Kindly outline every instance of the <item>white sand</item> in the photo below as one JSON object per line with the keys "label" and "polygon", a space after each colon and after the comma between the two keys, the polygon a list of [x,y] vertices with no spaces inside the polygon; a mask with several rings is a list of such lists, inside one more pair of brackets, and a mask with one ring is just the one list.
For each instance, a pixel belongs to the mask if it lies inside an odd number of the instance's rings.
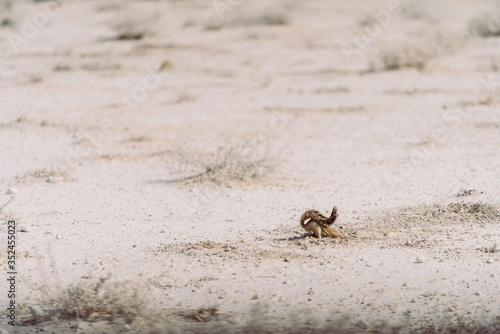
{"label": "white sand", "polygon": [[[428,61],[425,70],[368,71],[379,47],[400,40],[412,41],[416,32],[425,36],[440,23],[465,32],[469,18],[492,6],[488,1],[473,3],[445,1],[435,8],[431,3],[399,13],[355,55],[345,58],[338,42],[352,42],[361,21],[387,8],[386,1],[280,1],[272,6],[263,1],[237,6],[220,20],[211,1],[134,1],[128,2],[66,1],[52,11],[47,25],[42,25],[14,51],[10,40],[23,34],[23,19],[32,20],[47,2],[16,1],[11,10],[15,25],[0,27],[0,205],[8,201],[7,188],[15,188],[14,200],[4,209],[2,219],[12,218],[29,232],[17,232],[19,322],[29,318],[28,306],[40,304],[40,286],[51,285],[60,290],[86,276],[96,277],[110,273],[118,280],[131,280],[144,288],[152,312],[163,320],[137,320],[131,324],[133,331],[146,332],[155,325],[187,330],[198,323],[187,315],[202,307],[217,307],[218,315],[207,320],[230,329],[261,318],[276,332],[295,318],[295,324],[317,330],[345,314],[351,317],[346,327],[369,331],[376,321],[409,325],[411,329],[438,324],[445,319],[491,324],[500,313],[499,254],[480,251],[500,244],[500,216],[479,217],[475,214],[429,216],[421,205],[445,205],[458,202],[496,204],[500,202],[500,116],[498,90],[491,89],[492,101],[461,108],[462,102],[489,94],[483,81],[500,81],[490,66],[500,49],[498,38],[460,40],[460,48]],[[241,181],[221,177],[216,181],[183,181],[179,179],[204,172],[204,152],[235,143],[244,135],[254,139],[251,148],[271,147],[271,155],[285,158],[274,172]],[[340,209],[339,225],[353,236],[348,242],[308,238],[297,222],[304,209],[315,208],[326,214],[335,205]],[[28,333],[42,328],[59,333],[72,332],[75,321],[55,321],[11,328],[4,317],[0,326],[13,333]],[[147,28],[146,36],[139,40],[116,40],[115,25],[129,21],[139,29]],[[78,332],[122,331],[120,319],[114,322],[85,320]],[[7,284],[2,280],[0,301],[7,303]],[[287,18],[285,25],[265,25],[274,19]],[[463,190],[477,190],[463,197],[456,197]],[[136,94],[127,104],[122,96]]]}

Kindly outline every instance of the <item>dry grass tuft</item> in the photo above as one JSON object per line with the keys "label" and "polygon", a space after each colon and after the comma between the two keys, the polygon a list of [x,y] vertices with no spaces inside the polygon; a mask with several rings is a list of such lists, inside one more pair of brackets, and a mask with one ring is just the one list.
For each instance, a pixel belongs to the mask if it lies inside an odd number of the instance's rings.
{"label": "dry grass tuft", "polygon": [[293,4],[292,1],[283,1],[270,4],[264,2],[260,4],[249,2],[245,2],[227,8],[223,15],[217,15],[210,20],[205,25],[205,29],[210,30],[216,30],[224,28],[239,26],[275,26],[286,25],[290,22],[289,15],[289,10]]}
{"label": "dry grass tuft", "polygon": [[28,172],[22,175],[16,177],[18,183],[24,183],[30,180],[43,179],[47,182],[52,183],[69,181],[73,180],[71,175],[71,171],[67,169],[44,168],[40,169],[36,169]]}
{"label": "dry grass tuft", "polygon": [[61,177],[68,178],[69,176],[69,172],[67,171],[59,171],[51,169],[37,169],[32,172],[28,174],[35,178],[39,178],[56,177]]}
{"label": "dry grass tuft", "polygon": [[206,307],[193,311],[187,311],[181,312],[181,316],[186,319],[193,320],[197,322],[208,322],[215,321],[217,320],[219,315],[219,311],[217,307],[213,306],[214,307]]}
{"label": "dry grass tuft", "polygon": [[494,246],[489,247],[485,247],[479,248],[480,251],[484,253],[493,253],[500,252],[500,249],[497,248],[497,244],[492,245]]}
{"label": "dry grass tuft", "polygon": [[76,319],[80,320],[95,317],[122,318],[128,323],[133,322],[136,318],[146,316],[148,308],[148,301],[145,295],[145,289],[141,289],[137,282],[127,281],[119,281],[112,279],[109,274],[107,277],[92,277],[84,279],[61,290],[57,291],[50,291],[48,287],[42,287],[43,292],[46,297],[42,304],[46,308],[46,312],[54,314],[54,318],[71,320]]}
{"label": "dry grass tuft", "polygon": [[403,68],[414,68],[420,70],[424,70],[430,60],[449,54],[454,53],[457,49],[461,47],[465,40],[463,34],[451,31],[439,30],[439,31],[422,33],[414,37],[385,45],[378,50],[378,54],[370,63],[371,70],[397,70]]}
{"label": "dry grass tuft", "polygon": [[141,20],[131,20],[125,19],[116,23],[113,27],[117,34],[115,39],[122,40],[140,40],[148,34],[148,30],[147,26],[143,24]]}
{"label": "dry grass tuft", "polygon": [[260,15],[254,16],[243,17],[242,23],[245,25],[265,25],[269,26],[274,25],[285,25],[289,23],[289,19],[286,13],[283,9],[272,9],[267,12],[261,13]]}
{"label": "dry grass tuft", "polygon": [[469,30],[471,34],[481,37],[496,37],[500,36],[500,11],[499,13],[500,6],[495,10],[485,12],[474,17],[470,20],[469,25]]}
{"label": "dry grass tuft", "polygon": [[175,158],[177,162],[174,166],[174,174],[191,174],[191,175],[179,178],[177,181],[213,181],[217,182],[234,181],[244,181],[261,178],[275,171],[282,161],[282,157],[275,151],[270,143],[260,140],[256,137],[247,137],[239,138],[231,137],[229,138],[223,138],[218,144],[213,146],[207,150],[199,151],[191,147],[181,147],[175,154]]}
{"label": "dry grass tuft", "polygon": [[14,13],[12,11],[12,0],[0,0],[0,27],[3,27],[10,26],[14,25],[13,17],[15,17]]}
{"label": "dry grass tuft", "polygon": [[157,13],[151,13],[140,8],[130,7],[131,2],[125,2],[125,8],[121,9],[116,19],[112,24],[112,28],[116,33],[116,40],[140,40],[147,36],[152,35],[152,30],[159,17]]}

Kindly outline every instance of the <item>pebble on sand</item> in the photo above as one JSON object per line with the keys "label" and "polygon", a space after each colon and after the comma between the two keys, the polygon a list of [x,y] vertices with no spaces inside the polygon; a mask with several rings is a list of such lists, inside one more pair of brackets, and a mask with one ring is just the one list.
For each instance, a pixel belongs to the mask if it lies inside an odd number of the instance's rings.
{"label": "pebble on sand", "polygon": [[15,188],[9,188],[6,190],[6,194],[10,195],[11,194],[17,194],[18,192],[19,191]]}
{"label": "pebble on sand", "polygon": [[417,256],[416,261],[416,263],[423,263],[427,261],[427,260],[426,258],[421,256]]}

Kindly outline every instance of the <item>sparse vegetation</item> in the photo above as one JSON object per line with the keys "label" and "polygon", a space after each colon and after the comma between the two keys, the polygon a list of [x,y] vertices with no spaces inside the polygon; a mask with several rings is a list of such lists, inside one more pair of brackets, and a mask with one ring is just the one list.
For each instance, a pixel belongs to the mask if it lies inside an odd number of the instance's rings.
{"label": "sparse vegetation", "polygon": [[350,225],[344,231],[349,235],[355,239],[366,240],[376,240],[383,237],[385,245],[393,245],[422,248],[423,247],[435,246],[437,236],[441,235],[451,225],[476,224],[479,226],[490,223],[500,223],[500,211],[498,206],[486,203],[480,202],[473,203],[469,202],[459,202],[446,205],[435,204],[433,205],[422,205],[414,207],[402,208],[394,212],[388,212],[380,216],[358,225],[354,230]]}
{"label": "sparse vegetation", "polygon": [[197,97],[197,96],[186,90],[179,92],[177,98],[172,102],[175,104],[179,104],[196,101]]}
{"label": "sparse vegetation", "polygon": [[195,320],[193,321],[200,322],[208,322],[212,321],[217,320],[219,312],[218,308],[214,306],[210,307],[204,307],[194,311],[187,311],[181,312],[181,316],[182,316],[186,319]]}
{"label": "sparse vegetation", "polygon": [[205,28],[208,30],[217,30],[225,27],[244,26],[251,26],[262,25],[267,26],[280,25],[284,25],[288,24],[290,20],[288,14],[290,6],[290,3],[282,3],[281,4],[263,5],[257,6],[253,6],[249,3],[245,3],[232,7],[230,11],[226,12],[223,17],[215,17],[205,24]]}
{"label": "sparse vegetation", "polygon": [[[352,325],[353,319],[350,317],[338,317],[340,318],[324,326],[312,325],[294,325],[282,326],[270,323],[262,319],[258,320],[257,324],[249,323],[244,327],[238,327],[233,324],[224,325],[216,323],[205,323],[191,326],[182,329],[182,333],[191,334],[198,334],[200,333],[213,334],[219,333],[224,334],[246,334],[277,333],[298,334],[302,333],[317,334],[379,334],[400,333],[415,334],[419,333],[434,334],[467,334],[471,333],[490,334],[497,333],[499,327],[495,324],[485,325],[478,322],[464,322],[467,320],[461,319],[454,320],[448,319],[444,320],[438,325],[429,324],[416,329],[409,329],[407,325],[391,325],[382,321],[369,328],[362,328],[362,322],[359,322],[358,326]],[[150,333],[160,334],[179,333],[178,329],[173,328],[170,326],[165,326]]]}
{"label": "sparse vegetation", "polygon": [[14,15],[12,12],[12,1],[10,0],[0,0],[0,27],[10,26],[14,24],[14,22],[12,18]]}
{"label": "sparse vegetation", "polygon": [[436,8],[437,2],[429,0],[421,0],[416,2],[410,1],[412,2],[406,2],[402,4],[401,13],[405,17],[416,20],[434,20],[436,15],[441,11]]}
{"label": "sparse vegetation", "polygon": [[31,84],[35,84],[43,82],[43,77],[40,75],[34,74],[29,76],[28,81]]}
{"label": "sparse vegetation", "polygon": [[138,20],[134,21],[128,21],[124,20],[124,21],[118,23],[114,25],[114,28],[117,33],[116,39],[121,40],[139,40],[148,34],[148,30],[146,26],[142,24]]}
{"label": "sparse vegetation", "polygon": [[429,146],[433,147],[437,145],[442,144],[445,138],[445,136],[440,131],[436,131],[426,135],[421,141],[417,143],[417,145],[422,146]]}
{"label": "sparse vegetation", "polygon": [[[42,309],[47,313],[53,315],[54,319],[88,319],[91,315],[113,318],[119,317],[124,319],[129,323],[133,321],[138,317],[145,316],[148,309],[148,302],[145,289],[141,289],[137,282],[127,281],[120,281],[113,279],[109,275],[105,277],[89,277],[58,291],[55,291],[46,286],[42,288],[45,298],[42,302]],[[35,321],[37,316],[32,307],[32,314]]]}
{"label": "sparse vegetation", "polygon": [[68,65],[64,64],[60,64],[56,65],[53,69],[53,71],[60,72],[66,71],[70,71],[71,69],[72,68]]}
{"label": "sparse vegetation", "polygon": [[318,88],[312,91],[315,94],[346,94],[351,92],[351,90],[346,86],[339,86],[337,87],[326,87]]}
{"label": "sparse vegetation", "polygon": [[394,70],[406,67],[412,67],[420,70],[424,68],[428,60],[434,57],[433,56],[432,52],[423,45],[424,44],[407,41],[393,46],[384,48],[380,50],[379,57],[383,67],[386,70]]}
{"label": "sparse vegetation", "polygon": [[47,182],[52,183],[62,181],[68,181],[72,180],[71,171],[68,169],[44,168],[36,169],[16,177],[18,183],[23,183],[35,179],[43,179]]}
{"label": "sparse vegetation", "polygon": [[239,138],[233,137],[223,139],[216,145],[207,150],[202,151],[198,151],[190,147],[184,147],[180,149],[175,153],[177,162],[175,173],[179,174],[192,173],[191,175],[178,179],[183,181],[191,180],[202,181],[207,180],[221,182],[234,180],[241,181],[262,177],[274,171],[280,164],[282,159],[280,155],[275,152],[271,144],[260,140],[256,136]]}
{"label": "sparse vegetation", "polygon": [[500,103],[500,89],[497,87],[493,87],[485,92],[482,91],[473,96],[470,96],[463,100],[459,101],[458,105],[463,108],[478,106],[485,106],[496,105]]}
{"label": "sparse vegetation", "polygon": [[500,36],[500,13],[497,9],[480,14],[471,19],[469,23],[469,30],[471,34],[481,37],[495,37]]}
{"label": "sparse vegetation", "polygon": [[159,15],[146,12],[138,8],[125,8],[118,16],[118,18],[114,21],[112,26],[116,33],[116,40],[140,40],[147,36],[152,34],[152,27],[158,16]]}
{"label": "sparse vegetation", "polygon": [[102,60],[97,60],[92,62],[84,63],[81,65],[81,69],[92,72],[95,71],[110,71],[119,70],[121,69],[121,65],[115,62],[114,59],[100,59]]}
{"label": "sparse vegetation", "polygon": [[492,56],[489,60],[487,65],[485,66],[485,70],[488,71],[495,72],[499,72],[500,70],[500,57],[496,56]]}
{"label": "sparse vegetation", "polygon": [[[473,319],[463,316],[453,318],[449,316],[442,316],[433,323],[426,322],[420,326],[401,319],[399,323],[395,321],[390,322],[381,320],[368,323],[360,320],[350,315],[342,314],[335,315],[335,310],[327,323],[317,323],[312,316],[306,324],[299,323],[294,314],[290,314],[284,323],[270,320],[266,316],[268,307],[264,304],[257,303],[251,310],[249,319],[242,323],[236,322],[224,314],[219,314],[217,307],[201,308],[197,310],[182,310],[177,312],[179,318],[170,316],[169,322],[159,319],[155,319],[142,326],[138,332],[153,334],[175,334],[179,333],[194,334],[204,333],[209,334],[244,334],[277,333],[299,334],[303,333],[320,334],[355,334],[359,333],[366,334],[404,333],[411,334],[423,333],[430,334],[465,334],[472,333],[491,334],[498,333],[500,326],[497,317],[486,317],[482,319]],[[122,333],[123,329],[110,333]],[[91,333],[84,330],[83,333]]]}
{"label": "sparse vegetation", "polygon": [[381,69],[386,70],[395,70],[403,68],[414,68],[420,70],[424,70],[430,60],[449,54],[453,53],[463,44],[464,36],[460,33],[442,30],[437,32],[430,32],[405,39],[398,42],[392,43],[385,45],[379,49],[376,59],[370,63],[371,70]]}
{"label": "sparse vegetation", "polygon": [[[3,305],[8,306],[8,270],[16,270],[16,327],[7,325],[8,310],[4,307],[0,329],[13,333],[227,333],[381,333],[500,333],[499,305],[500,207],[488,203],[500,202],[500,158],[499,131],[500,87],[495,87],[500,69],[500,23],[491,10],[491,22],[469,20],[486,2],[420,0],[416,1],[178,0],[110,0],[106,1],[0,0],[0,28],[4,54],[2,58],[2,153],[0,211],[4,272]],[[340,217],[335,226],[350,239],[315,239],[299,226],[300,215],[306,208],[328,209],[338,204]],[[437,22],[495,38],[473,40],[474,44],[449,57],[465,40],[462,34],[441,29]],[[365,74],[369,58],[373,71],[408,70]],[[220,3],[228,10],[221,19],[215,6]],[[456,106],[463,99],[476,106],[468,109]],[[11,248],[17,267],[8,268]],[[475,63],[488,63],[484,72],[474,68]],[[36,264],[42,265],[46,275],[40,279]],[[15,237],[15,247],[8,245],[9,231]],[[371,13],[356,27],[361,12]],[[369,53],[385,42],[378,55]],[[16,219],[15,228],[9,229],[9,219]],[[191,16],[193,27],[182,26]],[[280,145],[294,149],[291,156]],[[54,259],[44,248],[53,248]]]}
{"label": "sparse vegetation", "polygon": [[495,243],[493,246],[489,247],[483,247],[479,249],[481,252],[486,253],[495,253],[500,251],[497,247],[497,246]]}
{"label": "sparse vegetation", "polygon": [[420,225],[433,225],[440,226],[454,224],[462,222],[474,222],[478,223],[495,222],[500,222],[500,212],[497,206],[490,204],[479,202],[475,203],[461,202],[444,205],[425,205],[414,208],[409,208],[403,211],[400,215],[401,219],[400,221],[403,225],[410,226],[416,223],[420,223]]}
{"label": "sparse vegetation", "polygon": [[289,21],[289,19],[285,12],[281,9],[274,9],[256,16],[249,16],[243,19],[243,24],[246,25],[286,25]]}

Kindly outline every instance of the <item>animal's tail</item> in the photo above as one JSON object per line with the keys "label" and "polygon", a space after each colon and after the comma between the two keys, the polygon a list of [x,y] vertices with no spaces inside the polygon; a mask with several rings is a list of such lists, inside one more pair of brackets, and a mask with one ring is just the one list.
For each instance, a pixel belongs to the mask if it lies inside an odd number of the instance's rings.
{"label": "animal's tail", "polygon": [[305,221],[309,219],[312,219],[318,217],[319,212],[318,211],[309,209],[310,210],[306,210],[301,217],[300,222],[301,225],[304,229],[305,227]]}
{"label": "animal's tail", "polygon": [[332,212],[330,216],[325,222],[325,224],[330,225],[334,224],[338,216],[337,209],[337,208],[335,205],[332,210]]}
{"label": "animal's tail", "polygon": [[318,223],[325,226],[329,226],[334,224],[338,216],[337,209],[336,205],[334,207],[331,214],[329,218],[326,217],[316,210],[312,210],[310,209],[305,211],[301,217],[300,223],[302,227],[305,227],[305,221],[309,219],[313,220]]}

